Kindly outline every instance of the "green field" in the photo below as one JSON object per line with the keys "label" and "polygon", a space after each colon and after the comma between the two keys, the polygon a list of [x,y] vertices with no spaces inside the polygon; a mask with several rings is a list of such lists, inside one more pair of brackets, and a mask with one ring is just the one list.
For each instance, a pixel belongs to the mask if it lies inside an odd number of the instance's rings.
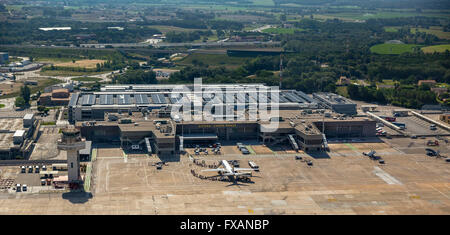
{"label": "green field", "polygon": [[365,20],[379,18],[386,18],[384,19],[390,18],[413,17],[419,16],[428,17],[433,17],[444,18],[448,19],[450,16],[445,12],[434,11],[430,11],[416,12],[415,10],[407,11],[401,11],[377,10],[375,11],[370,11],[366,12],[360,11],[348,12],[328,14],[322,14],[314,15],[314,17],[326,19],[327,18],[337,18],[345,21],[358,20]]}
{"label": "green field", "polygon": [[432,53],[437,52],[442,53],[446,51],[446,50],[450,51],[450,44],[446,44],[444,45],[437,45],[433,46],[423,47],[422,50],[425,53]]}
{"label": "green field", "polygon": [[303,29],[285,28],[267,28],[269,29],[265,29],[261,32],[267,33],[274,34],[294,34],[296,32],[304,31]]}
{"label": "green field", "polygon": [[175,62],[177,65],[184,66],[192,65],[194,63],[203,63],[204,65],[213,66],[224,66],[229,68],[233,68],[238,67],[244,63],[249,58],[241,57],[229,57],[228,55],[224,54],[207,54],[195,53],[190,55],[179,61]]}
{"label": "green field", "polygon": [[78,77],[77,78],[73,78],[71,79],[75,81],[86,82],[93,82],[102,80],[100,78],[92,77]]}
{"label": "green field", "polygon": [[414,52],[414,48],[419,46],[415,44],[379,44],[371,47],[370,50],[372,53],[381,54],[392,54],[396,55],[409,52],[411,53]]}
{"label": "green field", "polygon": [[251,0],[253,1],[253,5],[268,6],[274,6],[274,2],[271,0]]}
{"label": "green field", "polygon": [[172,32],[182,32],[199,31],[204,31],[207,29],[197,29],[183,28],[174,26],[158,25],[152,25],[147,27],[152,28],[153,28],[158,30],[163,33]]}

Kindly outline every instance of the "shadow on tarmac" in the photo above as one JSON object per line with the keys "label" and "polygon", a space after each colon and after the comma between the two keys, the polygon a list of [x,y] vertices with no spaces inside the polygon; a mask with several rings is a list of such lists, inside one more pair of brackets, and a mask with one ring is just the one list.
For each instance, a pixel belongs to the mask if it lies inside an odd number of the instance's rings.
{"label": "shadow on tarmac", "polygon": [[74,204],[83,204],[89,201],[89,199],[93,198],[93,197],[92,193],[88,192],[80,191],[70,191],[72,192],[67,192],[62,194],[62,198]]}

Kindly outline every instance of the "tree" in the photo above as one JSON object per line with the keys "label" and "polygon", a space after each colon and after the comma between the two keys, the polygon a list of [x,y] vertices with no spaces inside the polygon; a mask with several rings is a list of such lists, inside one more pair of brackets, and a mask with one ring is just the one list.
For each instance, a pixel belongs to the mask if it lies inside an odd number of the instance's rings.
{"label": "tree", "polygon": [[15,101],[15,105],[16,107],[20,107],[22,108],[26,106],[27,104],[23,98],[24,97],[18,96],[20,97],[17,97]]}
{"label": "tree", "polygon": [[42,106],[38,106],[38,110],[39,112],[43,112],[47,114],[48,113],[50,109],[47,107],[40,105]]}
{"label": "tree", "polygon": [[21,86],[20,95],[22,97],[26,104],[29,104],[30,98],[31,93],[29,87],[26,85],[22,87]]}
{"label": "tree", "polygon": [[347,90],[348,95],[349,93],[350,98],[354,99],[358,99],[359,97],[359,93],[358,86],[353,84],[349,84],[351,85],[348,85]]}

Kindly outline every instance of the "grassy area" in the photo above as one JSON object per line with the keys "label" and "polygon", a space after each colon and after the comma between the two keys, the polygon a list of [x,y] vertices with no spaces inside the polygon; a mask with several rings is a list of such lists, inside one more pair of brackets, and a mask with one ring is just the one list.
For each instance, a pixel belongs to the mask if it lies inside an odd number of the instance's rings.
{"label": "grassy area", "polygon": [[418,47],[418,45],[414,44],[379,44],[371,47],[370,50],[372,53],[381,54],[394,54],[396,55],[409,52],[411,53],[414,52],[414,48]]}
{"label": "grassy area", "polygon": [[401,28],[399,27],[394,26],[392,27],[384,27],[385,32],[399,32],[397,31]]}
{"label": "grassy area", "polygon": [[229,57],[228,55],[224,54],[208,54],[194,53],[175,63],[178,65],[187,66],[187,65],[191,65],[196,62],[198,63],[202,63],[209,66],[218,66],[233,67],[237,67],[243,64],[249,58],[241,57]]}
{"label": "grassy area", "polygon": [[357,11],[347,12],[328,14],[324,14],[314,15],[314,17],[325,19],[336,18],[349,21],[353,20],[365,20],[379,18],[386,18],[384,19],[390,18],[413,17],[419,16],[428,17],[433,17],[444,18],[448,19],[450,16],[444,12],[432,11],[427,11],[417,12],[413,10],[406,10],[402,11],[398,10],[384,10],[362,11]]}
{"label": "grassy area", "polygon": [[211,35],[213,36],[205,37],[203,36],[199,39],[192,42],[198,43],[196,42],[203,42],[204,39],[207,38],[207,42],[211,42],[218,41],[218,39],[217,35]]}
{"label": "grassy area", "polygon": [[98,72],[83,72],[73,71],[55,70],[48,70],[46,71],[40,71],[40,75],[45,76],[82,76],[95,75],[105,73],[109,72],[108,71]]}
{"label": "grassy area", "polygon": [[446,83],[438,83],[437,82],[436,87],[449,88],[450,88],[450,84]]}
{"label": "grassy area", "polygon": [[450,32],[444,32],[442,29],[442,27],[437,27],[437,26],[435,27],[430,27],[429,29],[423,28],[411,28],[411,33],[423,32],[425,33],[434,35],[439,38],[442,39],[450,40]]}
{"label": "grassy area", "polygon": [[174,26],[158,25],[152,25],[148,27],[151,28],[153,28],[158,30],[163,33],[172,32],[183,32],[200,31],[204,31],[207,29],[197,29],[183,28]]}
{"label": "grassy area", "polygon": [[0,104],[0,108],[4,108],[5,106],[5,104]]}
{"label": "grassy area", "polygon": [[296,32],[304,31],[304,29],[286,28],[267,28],[269,29],[265,29],[261,32],[267,33],[276,34],[294,34]]}
{"label": "grassy area", "polygon": [[84,191],[86,192],[90,192],[91,175],[92,170],[92,166],[89,162],[88,165],[86,167],[86,172],[84,186]]}
{"label": "grassy area", "polygon": [[439,45],[424,47],[420,49],[425,53],[432,53],[436,52],[441,53],[445,52],[446,50],[450,51],[450,44],[445,44],[443,45]]}
{"label": "grassy area", "polygon": [[336,87],[336,92],[340,95],[346,97],[348,97],[347,86],[338,86],[340,87]]}
{"label": "grassy area", "polygon": [[75,81],[86,82],[93,82],[102,80],[100,78],[92,77],[78,77],[77,78],[73,78],[71,79]]}
{"label": "grassy area", "polygon": [[273,0],[251,0],[253,1],[253,5],[266,6],[274,6],[274,4]]}
{"label": "grassy area", "polygon": [[50,121],[46,122],[43,122],[40,124],[45,126],[46,125],[56,125],[56,121]]}
{"label": "grassy area", "polygon": [[61,63],[70,62],[74,59],[68,58],[60,58],[44,57],[38,57],[33,59],[34,62],[47,63],[54,63],[52,64]]}
{"label": "grassy area", "polygon": [[26,5],[7,5],[4,7],[8,10],[20,10],[24,7],[26,7]]}
{"label": "grassy area", "polygon": [[[36,86],[29,85],[31,94],[35,93],[38,91],[39,91],[43,92],[44,88],[50,86],[61,83],[61,81],[57,79],[49,78],[45,79],[42,79],[38,80],[38,85]],[[20,93],[20,91],[16,91],[6,95],[0,96],[0,99],[3,99],[15,97],[19,95]]]}
{"label": "grassy area", "polygon": [[393,80],[384,80],[381,82],[377,82],[377,85],[395,85],[395,81]]}

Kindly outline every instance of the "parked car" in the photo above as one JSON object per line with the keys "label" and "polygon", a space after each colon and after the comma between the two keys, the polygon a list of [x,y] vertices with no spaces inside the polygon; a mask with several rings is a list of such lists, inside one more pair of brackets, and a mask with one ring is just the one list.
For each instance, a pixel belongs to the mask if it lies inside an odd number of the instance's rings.
{"label": "parked car", "polygon": [[241,143],[238,143],[236,144],[238,149],[241,150],[242,146],[243,147],[245,146]]}

